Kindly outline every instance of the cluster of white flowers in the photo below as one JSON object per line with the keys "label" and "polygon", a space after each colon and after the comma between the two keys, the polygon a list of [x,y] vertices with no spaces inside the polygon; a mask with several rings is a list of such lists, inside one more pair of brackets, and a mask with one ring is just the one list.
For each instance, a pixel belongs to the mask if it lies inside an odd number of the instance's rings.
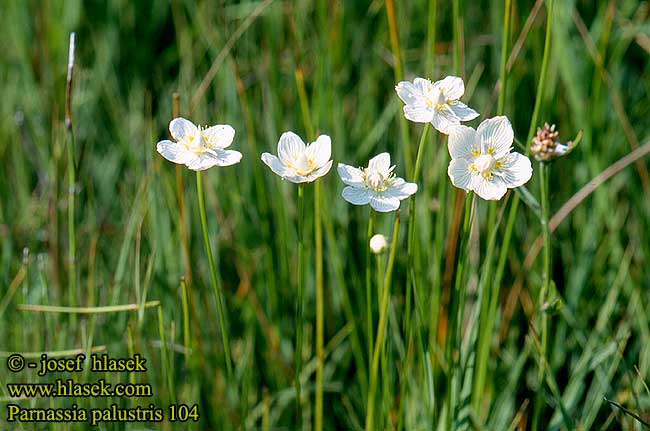
{"label": "cluster of white flowers", "polygon": [[[421,123],[431,123],[439,132],[448,135],[448,148],[451,159],[448,169],[448,174],[454,186],[470,191],[487,200],[500,200],[509,188],[520,187],[532,177],[532,167],[528,157],[512,152],[514,136],[512,126],[505,116],[484,120],[476,130],[459,123],[476,118],[480,114],[459,100],[465,92],[463,80],[459,77],[449,76],[437,82],[418,77],[412,82],[402,81],[395,87],[397,94],[404,103],[404,115],[409,120]],[[233,141],[235,130],[229,124],[202,128],[183,118],[175,118],[170,122],[169,129],[174,141],[164,140],[157,144],[157,151],[167,159],[197,171],[216,166],[227,166],[239,163],[242,153],[226,149]],[[341,197],[355,205],[369,205],[378,212],[396,211],[400,206],[400,202],[417,192],[418,186],[396,176],[388,153],[381,153],[370,160],[367,168],[357,168],[341,163],[337,164],[339,176],[346,186]],[[310,183],[327,174],[332,166],[330,136],[322,135],[308,145],[292,131],[281,134],[277,147],[277,156],[264,152],[260,158],[278,176],[294,183]]]}
{"label": "cluster of white flowers", "polygon": [[451,159],[447,172],[453,185],[468,191],[472,191],[485,200],[500,200],[509,188],[519,187],[529,181],[532,175],[531,162],[526,156],[511,152],[514,139],[514,132],[508,119],[504,116],[484,120],[476,130],[460,124],[461,121],[470,121],[480,114],[458,100],[464,93],[464,85],[462,79],[457,77],[447,77],[434,83],[422,78],[416,78],[412,83],[407,81],[400,82],[396,87],[397,94],[404,102],[404,114],[407,119],[416,122],[429,122],[440,132],[448,135],[448,149]]}

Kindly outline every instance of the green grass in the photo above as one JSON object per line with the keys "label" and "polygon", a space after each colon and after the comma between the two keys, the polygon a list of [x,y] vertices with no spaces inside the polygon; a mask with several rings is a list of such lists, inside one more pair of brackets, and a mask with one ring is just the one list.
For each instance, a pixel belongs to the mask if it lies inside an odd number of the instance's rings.
{"label": "green grass", "polygon": [[[33,399],[16,402],[24,407],[108,407],[165,406],[173,402],[199,405],[200,422],[187,424],[189,430],[315,428],[317,375],[322,376],[324,430],[364,428],[372,388],[374,429],[483,429],[488,430],[531,429],[535,416],[540,429],[642,429],[650,419],[650,187],[647,151],[596,188],[555,226],[554,215],[586,184],[636,148],[650,146],[650,5],[637,1],[554,1],[545,84],[538,89],[544,57],[548,0],[513,0],[508,43],[503,45],[504,1],[351,1],[135,2],[117,0],[109,2],[5,2],[2,13],[5,44],[0,74],[0,428],[6,429],[7,383],[52,381],[55,377],[152,384],[153,399]],[[315,186],[304,186],[304,219],[298,224],[298,187],[275,176],[258,158],[263,151],[275,152],[280,133],[291,129],[303,137],[324,132],[332,137],[333,161],[364,167],[371,156],[389,150],[400,177],[411,178],[424,125],[405,122],[394,87],[397,79],[421,76],[437,80],[456,70],[466,79],[465,101],[482,114],[471,126],[502,111],[509,117],[521,144],[543,122],[555,123],[565,143],[583,131],[581,143],[571,155],[548,166],[551,282],[545,292],[547,311],[538,299],[544,282],[543,230],[534,203],[540,201],[539,164],[527,188],[533,199],[513,193],[493,207],[476,198],[468,232],[465,254],[456,256],[450,248],[454,224],[462,231],[462,212],[454,211],[455,190],[447,177],[447,139],[431,128],[423,143],[415,208],[418,223],[410,227],[409,200],[401,202],[399,239],[381,259],[367,258],[369,209],[349,205],[340,196],[343,186],[334,169],[318,183],[322,226],[314,217]],[[176,167],[155,153],[155,142],[167,138],[175,91],[180,95],[180,114],[202,125],[228,123],[237,130],[233,148],[245,154],[240,165],[210,169],[202,175],[209,239],[216,268],[212,273],[204,246],[194,173],[183,168],[177,181]],[[10,353],[66,355],[93,351],[124,357],[138,352],[147,358],[147,374],[67,374],[38,378],[30,370],[13,375],[4,365]],[[68,36],[77,32],[72,107],[76,185],[74,199],[69,199],[69,135],[64,124]],[[298,226],[302,226],[304,295],[300,419],[295,398],[295,368]],[[323,277],[323,348],[317,348],[317,240],[314,233],[321,225]],[[394,249],[394,267],[383,288],[390,292],[384,316],[383,349],[375,344],[383,306],[378,284]],[[396,215],[375,214],[372,232],[391,236]],[[23,424],[15,429],[90,429],[60,424]],[[227,326],[233,367],[229,378],[221,327]],[[220,322],[211,273],[223,295],[225,324]],[[99,430],[143,429],[143,424],[106,423]],[[453,418],[447,417],[447,390],[454,398]],[[507,92],[496,87],[505,66]],[[180,214],[177,184],[181,184],[184,210]],[[460,278],[453,278],[457,263],[465,261]],[[178,429],[179,425],[166,423],[148,428]],[[509,225],[512,235],[507,247],[503,238]]]}

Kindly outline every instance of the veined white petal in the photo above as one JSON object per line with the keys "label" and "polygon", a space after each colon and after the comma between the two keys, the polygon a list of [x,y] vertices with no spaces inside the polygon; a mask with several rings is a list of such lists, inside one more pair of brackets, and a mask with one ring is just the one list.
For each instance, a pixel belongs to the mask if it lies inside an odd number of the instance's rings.
{"label": "veined white petal", "polygon": [[229,125],[216,125],[206,129],[202,131],[203,136],[206,141],[209,148],[226,148],[232,144],[235,134],[235,129]]}
{"label": "veined white petal", "polygon": [[337,170],[340,177],[343,182],[348,186],[361,187],[363,186],[363,174],[362,170],[346,164],[339,163]]}
{"label": "veined white petal", "polygon": [[416,87],[413,83],[406,81],[402,81],[396,85],[395,89],[399,98],[407,105],[414,104],[418,99],[422,97],[422,91]]}
{"label": "veined white petal", "polygon": [[194,158],[195,158],[195,154],[190,151],[186,149],[184,145],[173,142],[169,140],[164,140],[157,143],[157,150],[163,157],[172,162],[179,164],[185,164]]}
{"label": "veined white petal", "polygon": [[331,138],[327,135],[320,135],[315,142],[308,145],[305,152],[307,158],[313,161],[314,166],[320,167],[326,164],[329,160],[331,156]]}
{"label": "veined white petal", "polygon": [[242,158],[242,153],[234,150],[227,150],[219,148],[214,149],[206,151],[218,160],[217,165],[220,166],[230,166],[236,164],[240,162]]}
{"label": "veined white petal", "polygon": [[423,78],[419,77],[416,77],[413,82],[413,84],[418,91],[422,94],[423,94],[427,91],[433,86],[432,82],[428,79]]}
{"label": "veined white petal", "polygon": [[472,188],[472,174],[470,170],[470,162],[463,158],[455,158],[450,161],[448,168],[448,175],[452,183],[455,187],[463,189],[469,192]]}
{"label": "veined white petal", "polygon": [[186,164],[187,167],[192,170],[199,171],[205,170],[215,166],[219,165],[220,159],[211,152],[207,151],[196,155],[196,158]]}
{"label": "veined white petal", "polygon": [[394,211],[398,209],[400,205],[400,200],[397,198],[385,193],[372,193],[370,197],[370,206],[375,210],[379,212],[389,212]]}
{"label": "veined white petal", "polygon": [[425,102],[420,100],[418,100],[413,103],[404,105],[403,109],[406,120],[407,119],[414,122],[423,123],[431,122],[434,116],[434,109],[427,106]]}
{"label": "veined white petal", "polygon": [[278,157],[266,152],[261,155],[261,160],[276,174],[284,178],[285,176],[290,174],[285,166],[281,162]]}
{"label": "veined white petal", "polygon": [[355,205],[364,205],[370,203],[370,191],[365,188],[360,188],[348,186],[343,189],[342,193],[342,197],[348,202]]}
{"label": "veined white petal", "polygon": [[183,140],[192,136],[198,139],[198,128],[190,121],[182,117],[178,117],[173,119],[170,123],[169,128],[171,135],[175,140],[179,141]]}
{"label": "veined white petal", "polygon": [[499,170],[501,177],[508,188],[513,188],[518,187],[528,182],[532,176],[532,166],[529,158],[519,153],[511,153],[500,160],[501,166]]}
{"label": "veined white petal", "polygon": [[326,175],[330,170],[333,162],[330,160],[324,165],[316,169],[310,173],[307,177],[307,182],[311,182],[321,177]]}
{"label": "veined white petal", "polygon": [[483,152],[490,154],[497,159],[505,156],[511,149],[514,138],[514,133],[511,125],[506,116],[499,116],[485,120],[478,126],[477,131]]}
{"label": "veined white petal", "polygon": [[394,178],[391,182],[387,189],[384,193],[389,196],[394,197],[400,200],[406,199],[417,192],[418,188],[417,184],[407,182],[401,178]]}
{"label": "veined white petal", "polygon": [[368,169],[377,171],[378,172],[385,176],[387,176],[390,170],[390,157],[389,153],[385,152],[377,155],[370,160],[368,165]]}
{"label": "veined white petal", "polygon": [[432,125],[440,132],[444,134],[449,134],[453,128],[460,124],[460,120],[456,116],[448,105],[443,105],[445,106],[439,109],[435,109],[433,113],[433,117],[431,121]]}
{"label": "veined white petal", "polygon": [[506,185],[502,179],[496,175],[489,179],[479,174],[472,175],[472,188],[477,195],[483,199],[488,200],[499,200],[504,196],[507,191]]}
{"label": "veined white petal", "polygon": [[449,104],[451,109],[460,121],[469,121],[479,116],[479,113],[474,110],[463,103],[459,101],[454,102]]}
{"label": "veined white petal", "polygon": [[462,125],[458,125],[450,130],[448,141],[448,150],[452,159],[462,158],[470,160],[474,158],[473,152],[480,151],[479,143],[478,143],[476,131],[470,127]]}
{"label": "veined white petal", "polygon": [[282,134],[278,143],[278,157],[283,164],[287,165],[298,159],[299,156],[305,152],[306,146],[300,137],[294,133],[289,131]]}
{"label": "veined white petal", "polygon": [[434,83],[434,86],[439,87],[442,91],[446,100],[451,101],[459,99],[463,96],[465,89],[463,80],[459,77],[453,76],[448,76],[443,79]]}

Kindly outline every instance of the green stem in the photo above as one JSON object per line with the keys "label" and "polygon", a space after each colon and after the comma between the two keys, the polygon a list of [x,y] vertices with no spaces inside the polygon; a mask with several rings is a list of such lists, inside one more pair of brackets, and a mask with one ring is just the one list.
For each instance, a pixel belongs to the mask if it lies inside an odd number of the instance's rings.
{"label": "green stem", "polygon": [[380,355],[384,345],[384,339],[385,329],[389,305],[390,287],[392,275],[392,271],[396,253],[398,236],[399,232],[400,218],[398,213],[395,219],[390,247],[391,247],[388,262],[381,292],[381,295],[379,320],[374,348],[371,368],[369,393],[367,403],[367,409],[365,425],[365,431],[374,431],[375,400],[375,396],[377,388],[377,379]]}
{"label": "green stem", "polygon": [[217,275],[212,253],[209,237],[204,197],[202,175],[202,171],[197,171],[196,176],[197,192],[202,230],[207,256],[208,257],[212,288],[217,306],[218,318],[222,333],[222,338],[228,378],[232,378],[232,367],[229,340],[228,330],[226,326],[225,312],[225,307],[222,301],[222,296],[219,287]]}
{"label": "green stem", "polygon": [[[416,207],[415,194],[409,200],[409,221],[407,243],[407,256],[408,264],[405,306],[404,330],[410,325],[411,301],[412,291],[415,287],[417,276],[415,269],[416,265],[414,261],[414,255],[416,223]],[[417,152],[415,167],[412,182],[417,184],[421,170],[421,165],[427,136],[430,129],[430,123],[426,123],[423,129]]]}
{"label": "green stem", "polygon": [[316,376],[315,431],[322,431],[323,409],[323,377],[324,343],[324,315],[323,272],[323,254],[322,231],[321,208],[321,186],[320,181],[316,181],[314,189],[314,218],[315,240],[315,256],[316,260],[315,264],[316,282],[316,353],[317,357]]}
{"label": "green stem", "polygon": [[371,265],[371,258],[372,252],[369,246],[370,240],[373,234],[374,224],[374,212],[371,208],[368,222],[367,239],[365,246],[366,250],[366,303],[367,325],[368,353],[368,366],[371,366],[373,347],[373,329],[372,306],[372,278],[371,274],[372,270]]}
{"label": "green stem", "polygon": [[301,385],[300,378],[302,370],[303,331],[304,273],[303,257],[304,251],[304,242],[303,238],[304,234],[304,188],[303,184],[298,184],[298,215],[297,226],[298,246],[297,269],[297,297],[295,309],[296,341],[295,352],[295,371],[294,382],[296,394],[296,407],[298,426],[299,428],[302,420],[301,397]]}
{"label": "green stem", "polygon": [[[538,305],[541,313],[541,341],[540,352],[541,358],[546,358],[546,354],[548,345],[548,314],[543,310],[550,287],[551,273],[551,236],[549,224],[549,196],[548,192],[549,180],[548,174],[550,169],[546,163],[540,162],[539,167],[540,185],[541,222],[543,241],[543,261],[542,286],[539,295]],[[538,425],[543,406],[543,399],[536,395],[533,419],[533,427]],[[539,387],[538,394],[540,393],[544,380],[545,367],[543,365],[543,361],[539,361],[537,380]]]}

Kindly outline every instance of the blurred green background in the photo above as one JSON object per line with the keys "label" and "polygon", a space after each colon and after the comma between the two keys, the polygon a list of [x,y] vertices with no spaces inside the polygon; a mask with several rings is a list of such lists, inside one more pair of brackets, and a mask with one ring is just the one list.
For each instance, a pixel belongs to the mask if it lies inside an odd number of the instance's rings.
{"label": "blurred green background", "polygon": [[[294,1],[2,1],[3,53],[0,65],[0,354],[104,347],[113,357],[141,351],[152,366],[146,376],[108,376],[114,382],[132,379],[153,384],[154,399],[75,400],[81,406],[168,404],[173,401],[199,405],[201,420],[187,429],[294,429],[293,368],[296,231],[296,187],[275,177],[258,159],[263,151],[275,152],[278,136],[287,129],[306,136],[296,83],[296,72],[303,75],[315,129],[332,137],[334,162],[361,165],[378,152],[390,151],[400,176],[405,176],[404,145],[415,155],[422,125],[411,124],[401,133],[401,104],[394,91],[397,64],[407,80],[419,75],[436,80],[452,73],[452,1],[398,1],[394,5],[401,59],[392,54],[385,1],[298,0]],[[649,421],[650,394],[643,382],[650,378],[650,188],[647,156],[601,185],[566,217],[553,234],[553,277],[564,306],[551,320],[548,361],[556,388],[536,388],[537,361],[530,326],[541,278],[541,258],[524,267],[526,256],[541,231],[538,217],[525,205],[520,205],[500,296],[498,319],[491,350],[482,411],[469,413],[459,427],[498,430],[530,427],[533,398],[539,390],[546,402],[544,422],[549,429],[641,429],[642,424],[604,400],[613,399]],[[540,119],[557,125],[563,142],[585,133],[577,151],[551,166],[551,215],[588,182],[638,146],[648,145],[650,133],[650,2],[634,0],[585,1],[555,1],[550,62]],[[334,170],[323,179],[325,266],[325,429],[361,429],[365,415],[364,345],[366,223],[369,209],[350,206],[339,196],[343,187]],[[216,313],[201,236],[193,172],[182,170],[192,279],[190,320],[193,354],[185,356],[180,277],[188,274],[183,258],[174,166],[155,153],[156,141],[167,138],[174,91],[180,94],[181,114],[200,125],[231,124],[237,131],[233,147],[245,155],[240,165],[206,172],[208,222],[227,304],[235,373],[235,380],[227,383]],[[406,261],[405,240],[396,264],[384,375],[381,392],[385,428],[432,429],[438,423],[444,391],[444,368],[438,334],[428,334],[427,355],[409,355],[401,325]],[[484,119],[495,115],[504,1],[461,1],[462,67],[467,101]],[[445,302],[431,308],[431,291],[440,290],[442,257],[433,254],[435,241],[445,241],[452,214],[452,187],[440,170],[446,168],[446,141],[438,134],[427,144],[418,198],[419,258],[428,278],[415,303],[444,319]],[[505,111],[523,145],[528,131],[543,52],[546,9],[543,1],[513,0],[510,46],[511,55]],[[76,194],[77,292],[68,292],[68,190],[64,115],[69,32],[77,32],[72,112],[78,168]],[[163,342],[155,307],[138,311],[75,315],[20,310],[18,304],[97,306],[141,303],[147,299],[162,302]],[[314,335],[313,239],[307,235],[305,397],[313,397]],[[485,203],[480,201],[471,250],[466,317],[476,310],[476,276],[485,248]],[[5,420],[6,382],[45,382],[25,373],[14,375],[0,367],[0,417]],[[178,429],[180,425],[110,424],[96,429]],[[70,406],[70,399],[20,400],[22,406]],[[86,429],[84,424],[24,425],[15,429]],[[377,231],[389,235],[392,218],[380,215]],[[438,201],[439,177],[447,180],[447,202]],[[436,219],[445,213],[444,237],[435,234]],[[302,414],[309,430],[313,412],[308,401]],[[167,344],[171,372],[164,367],[162,343]],[[538,195],[536,175],[527,188]],[[312,227],[311,211],[307,211],[307,233]],[[95,380],[86,374],[79,381]]]}

